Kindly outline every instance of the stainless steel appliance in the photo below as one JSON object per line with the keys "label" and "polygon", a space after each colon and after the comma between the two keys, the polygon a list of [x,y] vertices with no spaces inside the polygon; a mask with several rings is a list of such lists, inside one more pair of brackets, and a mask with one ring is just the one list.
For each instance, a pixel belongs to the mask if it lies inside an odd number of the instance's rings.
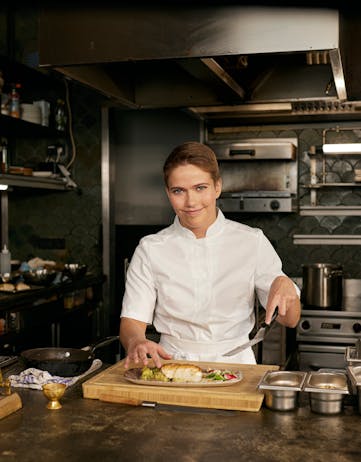
{"label": "stainless steel appliance", "polygon": [[361,313],[355,313],[343,311],[307,310],[303,310],[297,330],[296,338],[298,342],[299,364],[301,370],[317,370],[320,368],[329,368],[344,369],[346,366],[345,355],[347,346],[352,346],[361,336]]}
{"label": "stainless steel appliance", "polygon": [[296,158],[297,144],[297,138],[269,138],[263,139],[226,140],[222,139],[212,140],[207,143],[215,152],[219,163],[223,184],[222,193],[218,201],[219,208],[225,212],[291,212],[297,210],[297,162]]}
{"label": "stainless steel appliance", "polygon": [[312,309],[303,307],[300,321],[297,327],[296,336],[298,351],[299,366],[301,370],[317,370],[321,368],[346,369],[346,348],[349,346],[354,346],[357,340],[361,338],[361,299],[360,294],[361,280],[344,279],[344,296],[341,304],[336,310]]}

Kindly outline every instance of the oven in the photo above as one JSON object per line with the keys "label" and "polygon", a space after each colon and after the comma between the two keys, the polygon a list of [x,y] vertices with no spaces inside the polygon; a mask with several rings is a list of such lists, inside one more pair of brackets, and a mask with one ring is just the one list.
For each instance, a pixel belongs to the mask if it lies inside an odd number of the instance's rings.
{"label": "oven", "polygon": [[347,346],[354,346],[356,341],[361,338],[361,312],[334,311],[303,309],[301,314],[301,318],[297,328],[296,338],[298,343],[299,363],[301,370],[317,370],[320,368],[331,368],[342,369],[346,367],[345,356]]}
{"label": "oven", "polygon": [[292,212],[297,210],[297,160],[296,156],[297,146],[297,138],[270,138],[265,139],[249,139],[228,141],[224,140],[214,140],[208,143],[216,154],[222,178],[222,193],[217,203],[218,207],[225,212]]}
{"label": "oven", "polygon": [[309,306],[303,306],[300,320],[296,329],[296,339],[298,351],[299,370],[317,370],[321,368],[341,369],[345,369],[346,365],[346,348],[349,346],[354,346],[357,340],[361,339],[361,280],[351,279],[344,279],[344,295],[340,307],[331,310],[315,309]]}

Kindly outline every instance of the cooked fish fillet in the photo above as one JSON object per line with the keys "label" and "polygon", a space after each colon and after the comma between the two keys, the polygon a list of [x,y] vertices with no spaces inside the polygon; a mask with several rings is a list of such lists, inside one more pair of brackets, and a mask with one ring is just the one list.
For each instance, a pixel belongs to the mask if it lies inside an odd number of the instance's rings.
{"label": "cooked fish fillet", "polygon": [[187,364],[178,364],[170,363],[162,366],[161,371],[165,376],[173,381],[196,382],[200,382],[202,378],[202,369],[195,365]]}

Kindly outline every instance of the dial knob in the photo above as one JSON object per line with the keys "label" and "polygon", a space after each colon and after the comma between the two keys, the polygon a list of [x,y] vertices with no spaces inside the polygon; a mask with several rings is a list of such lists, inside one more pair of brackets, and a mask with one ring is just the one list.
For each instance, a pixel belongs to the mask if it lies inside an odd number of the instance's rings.
{"label": "dial knob", "polygon": [[280,208],[280,204],[278,200],[272,200],[270,203],[270,208],[273,210],[278,210]]}
{"label": "dial knob", "polygon": [[309,321],[307,320],[305,320],[301,322],[301,328],[306,331],[307,329],[308,331],[311,327],[311,325]]}
{"label": "dial knob", "polygon": [[354,326],[352,326],[355,333],[360,333],[361,331],[361,324],[357,322],[352,325]]}

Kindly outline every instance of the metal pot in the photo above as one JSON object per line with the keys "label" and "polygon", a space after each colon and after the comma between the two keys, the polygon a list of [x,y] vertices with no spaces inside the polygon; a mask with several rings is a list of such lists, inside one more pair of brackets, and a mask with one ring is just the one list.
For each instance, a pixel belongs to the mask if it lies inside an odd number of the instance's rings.
{"label": "metal pot", "polygon": [[109,344],[119,339],[119,336],[110,336],[82,349],[49,347],[50,348],[38,348],[26,350],[21,353],[20,356],[26,367],[30,367],[47,371],[52,375],[64,377],[72,377],[80,375],[89,369],[95,357],[94,351],[98,348]]}
{"label": "metal pot", "polygon": [[314,263],[316,264],[302,265],[303,271],[303,283],[301,295],[301,300],[304,305],[322,309],[340,309],[342,302],[343,278],[343,269],[341,265],[324,263]]}

